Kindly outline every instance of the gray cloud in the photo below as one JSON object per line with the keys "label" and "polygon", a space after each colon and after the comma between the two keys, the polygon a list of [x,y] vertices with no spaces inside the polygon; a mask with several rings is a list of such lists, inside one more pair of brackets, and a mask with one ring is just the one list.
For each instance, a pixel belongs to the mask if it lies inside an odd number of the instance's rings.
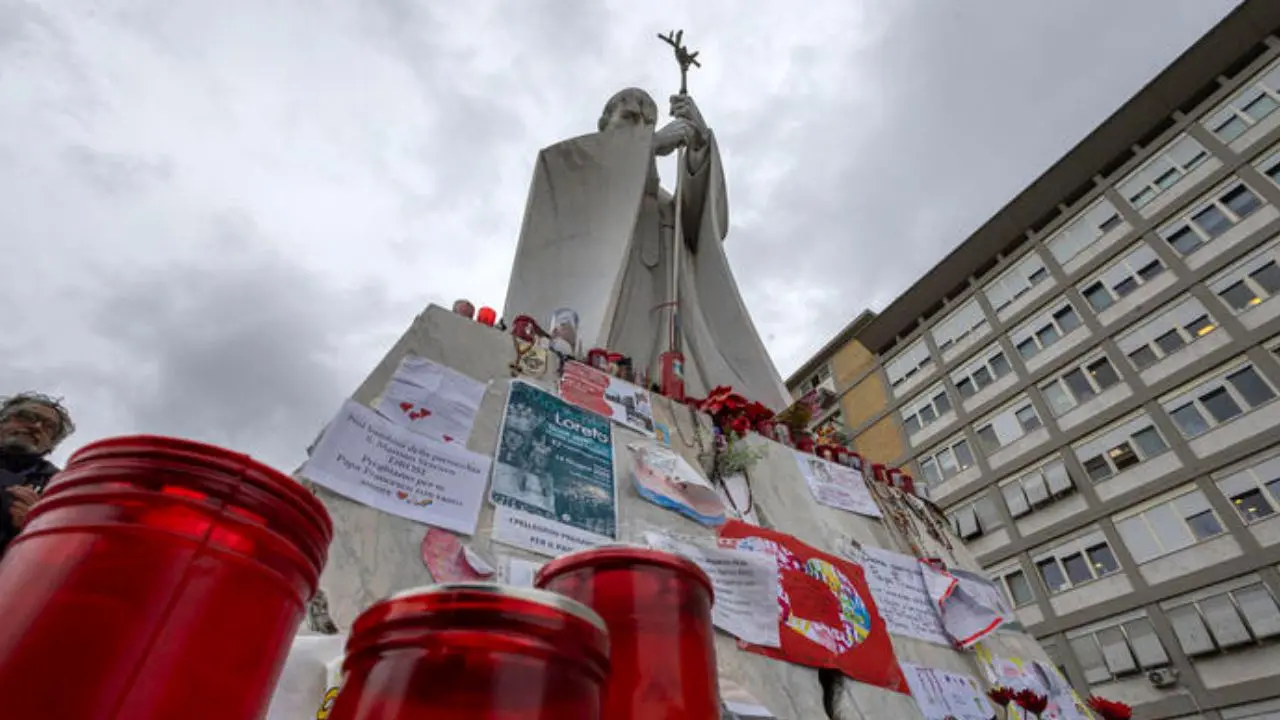
{"label": "gray cloud", "polygon": [[689,83],[725,152],[733,225],[727,247],[749,306],[781,370],[791,370],[864,307],[882,307],[1228,11],[1233,0],[936,3],[815,3],[800,12],[783,3],[606,2],[428,3],[415,0],[321,3],[287,0],[206,4],[137,0],[105,11],[18,2],[0,7],[0,241],[8,271],[0,287],[7,328],[0,336],[0,393],[35,388],[66,395],[81,429],[57,457],[98,436],[138,431],[178,434],[230,445],[291,469],[316,431],[423,306],[464,296],[500,308],[536,150],[592,128],[603,101],[620,86],[641,85],[660,99],[675,90],[678,73],[655,33],[682,26],[706,62]]}

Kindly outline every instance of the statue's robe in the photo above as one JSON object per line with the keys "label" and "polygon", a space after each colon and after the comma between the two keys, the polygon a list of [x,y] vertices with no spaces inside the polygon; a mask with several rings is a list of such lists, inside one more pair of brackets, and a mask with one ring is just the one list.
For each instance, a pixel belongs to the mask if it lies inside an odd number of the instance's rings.
{"label": "statue's robe", "polygon": [[[670,281],[675,213],[674,197],[659,186],[652,150],[652,127],[633,127],[589,134],[550,146],[539,153],[506,298],[504,316],[508,324],[518,315],[529,315],[545,325],[556,308],[570,307],[580,315],[579,340],[582,351],[599,346],[631,357],[637,371],[648,368],[653,378],[658,355],[668,349],[669,339],[662,315]],[[724,173],[714,136],[703,148],[687,153],[681,167],[683,244],[679,268],[680,325],[686,394],[702,397],[714,386],[729,385],[742,394],[778,410],[789,404],[789,395],[743,303],[722,245],[728,229],[728,208]]]}

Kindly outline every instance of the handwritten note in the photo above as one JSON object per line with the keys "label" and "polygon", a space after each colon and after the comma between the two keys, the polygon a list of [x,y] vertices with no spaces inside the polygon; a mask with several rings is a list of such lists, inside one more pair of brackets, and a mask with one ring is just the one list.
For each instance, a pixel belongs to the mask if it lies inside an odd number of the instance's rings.
{"label": "handwritten note", "polygon": [[862,515],[877,518],[882,517],[882,513],[871,494],[861,473],[851,468],[827,461],[819,457],[798,451],[794,452],[797,463],[815,499],[821,504]]}
{"label": "handwritten note", "polygon": [[477,412],[485,391],[485,384],[426,358],[408,355],[402,361],[381,395],[376,407],[379,413],[396,424],[433,439],[448,443],[466,444],[471,432]]}
{"label": "handwritten note", "polygon": [[949,717],[958,720],[988,720],[995,715],[978,681],[971,676],[912,664],[905,662],[901,664],[913,697],[926,720],[944,720]]}
{"label": "handwritten note", "polygon": [[770,647],[780,647],[778,591],[779,579],[776,562],[771,555],[744,550],[715,547],[705,547],[682,541],[661,533],[647,531],[643,536],[650,547],[683,556],[697,564],[711,579],[714,592],[713,624],[748,643]]}
{"label": "handwritten note", "polygon": [[358,403],[348,400],[331,423],[302,470],[303,475],[314,482],[348,498],[385,512],[468,535],[475,532],[490,465],[490,458],[469,451],[458,445],[439,442],[399,427]]}
{"label": "handwritten note", "polygon": [[917,558],[873,547],[862,547],[858,560],[863,567],[868,586],[890,633],[911,637],[950,647],[951,643],[943,628],[938,613],[929,597]]}

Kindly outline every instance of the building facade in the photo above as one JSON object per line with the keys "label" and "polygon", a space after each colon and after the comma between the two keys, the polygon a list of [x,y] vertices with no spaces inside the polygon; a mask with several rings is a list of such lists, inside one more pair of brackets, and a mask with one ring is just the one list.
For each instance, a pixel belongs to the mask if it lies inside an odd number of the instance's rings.
{"label": "building facade", "polygon": [[1280,718],[1280,277],[1280,2],[1250,0],[1239,7],[978,231],[878,315],[865,312],[787,381],[796,393],[826,382],[838,398],[816,423],[838,423],[852,436],[855,449],[873,461],[909,468],[1009,596],[1022,620],[1079,689],[1133,704],[1143,718]]}

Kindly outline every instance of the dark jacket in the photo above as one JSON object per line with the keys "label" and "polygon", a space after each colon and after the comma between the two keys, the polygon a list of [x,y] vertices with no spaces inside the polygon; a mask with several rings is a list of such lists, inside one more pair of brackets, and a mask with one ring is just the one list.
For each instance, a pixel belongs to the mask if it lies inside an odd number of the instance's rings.
{"label": "dark jacket", "polygon": [[0,555],[2,555],[10,542],[17,533],[8,511],[13,498],[5,489],[12,486],[27,485],[39,493],[43,492],[50,479],[58,472],[59,468],[41,457],[35,456],[0,453]]}

